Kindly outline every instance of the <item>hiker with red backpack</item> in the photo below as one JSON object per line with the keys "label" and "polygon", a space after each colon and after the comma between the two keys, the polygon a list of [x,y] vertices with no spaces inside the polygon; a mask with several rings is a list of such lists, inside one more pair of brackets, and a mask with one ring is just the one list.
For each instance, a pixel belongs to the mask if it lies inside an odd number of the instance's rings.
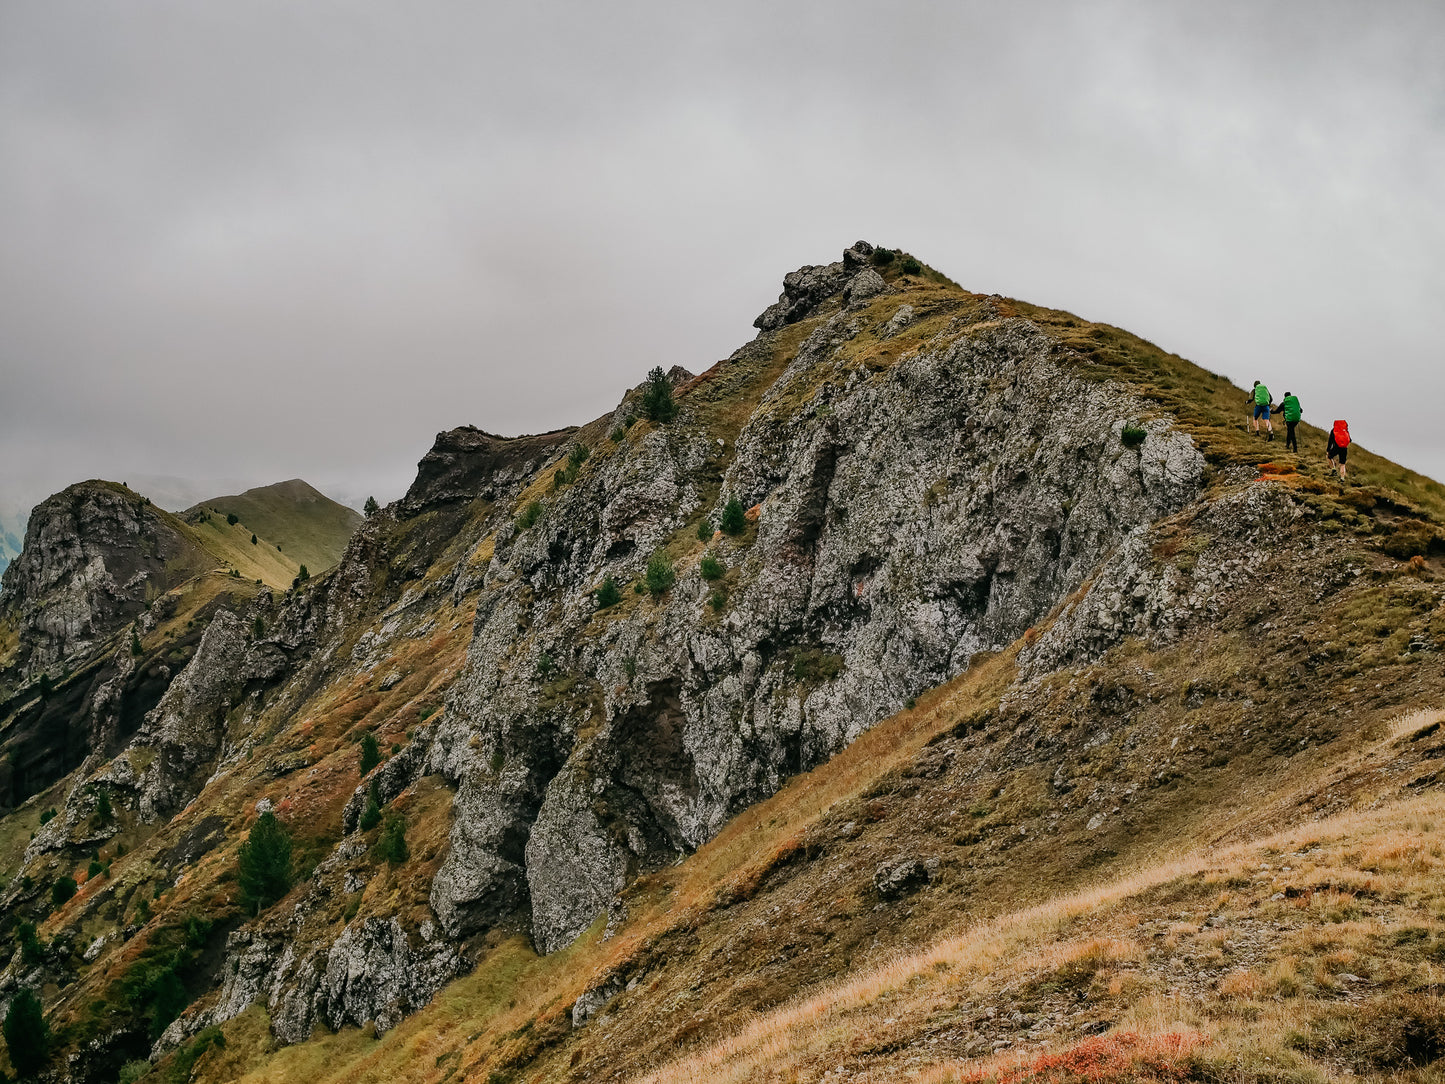
{"label": "hiker with red backpack", "polygon": [[1346,463],[1348,451],[1351,440],[1346,420],[1336,420],[1329,434],[1327,445],[1327,461],[1337,465],[1341,483],[1345,481],[1347,470]]}

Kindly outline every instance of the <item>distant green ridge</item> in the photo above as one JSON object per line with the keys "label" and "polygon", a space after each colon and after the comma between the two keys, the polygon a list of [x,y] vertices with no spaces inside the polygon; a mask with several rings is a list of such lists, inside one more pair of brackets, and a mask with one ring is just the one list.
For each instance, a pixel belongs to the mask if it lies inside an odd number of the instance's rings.
{"label": "distant green ridge", "polygon": [[249,489],[238,495],[224,496],[202,501],[187,512],[187,516],[205,510],[213,510],[224,515],[234,514],[244,526],[268,544],[281,546],[286,555],[315,573],[334,566],[339,560],[352,534],[363,519],[360,513],[329,498],[301,479],[291,480]]}

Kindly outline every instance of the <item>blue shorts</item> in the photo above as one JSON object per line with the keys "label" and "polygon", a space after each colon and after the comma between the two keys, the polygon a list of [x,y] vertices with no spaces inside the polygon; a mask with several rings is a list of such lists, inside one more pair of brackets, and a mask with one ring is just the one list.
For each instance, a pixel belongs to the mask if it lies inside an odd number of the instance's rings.
{"label": "blue shorts", "polygon": [[1253,417],[1256,421],[1262,417],[1268,419],[1270,412],[1270,408],[1268,404],[1255,404]]}

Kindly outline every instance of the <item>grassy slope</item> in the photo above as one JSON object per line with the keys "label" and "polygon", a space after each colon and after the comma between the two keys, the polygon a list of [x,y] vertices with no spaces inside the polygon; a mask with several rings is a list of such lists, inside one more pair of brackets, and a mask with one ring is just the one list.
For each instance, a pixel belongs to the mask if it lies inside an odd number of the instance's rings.
{"label": "grassy slope", "polygon": [[238,516],[242,525],[273,545],[280,543],[284,553],[297,564],[307,564],[309,573],[316,574],[336,564],[362,517],[359,513],[330,499],[299,478],[252,489],[238,495],[220,497],[200,502],[190,513],[208,509]]}
{"label": "grassy slope", "polygon": [[179,529],[215,559],[219,568],[226,571],[236,570],[242,579],[251,580],[261,579],[268,587],[287,589],[299,572],[300,562],[266,538],[259,536],[257,543],[251,544],[252,530],[243,522],[230,526],[223,517],[214,515],[194,523],[179,522]]}
{"label": "grassy slope", "polygon": [[[1442,504],[1437,484],[1358,452],[1351,460],[1366,484],[1341,503],[1313,463],[1289,461],[1284,481],[1314,501],[1368,574],[1335,597],[1278,599],[1308,634],[1306,643],[1254,640],[1261,617],[1246,604],[1224,609],[1234,620],[1195,641],[1151,653],[1127,644],[1071,685],[1066,674],[1044,690],[1049,707],[1030,727],[1000,710],[1014,674],[1011,651],[959,678],[739,818],[683,865],[640,880],[629,892],[630,921],[609,941],[596,929],[567,951],[538,959],[520,936],[494,942],[477,969],[379,1043],[356,1029],[277,1051],[258,1009],[227,1026],[230,1043],[197,1062],[195,1080],[541,1080],[625,1078],[679,1056],[706,1059],[668,1078],[809,1080],[844,1060],[882,1080],[930,1065],[940,1073],[989,1030],[963,1002],[1049,1006],[1018,984],[1025,964],[1064,968],[1107,980],[1095,1018],[1138,1014],[1138,1026],[1158,1029],[1157,981],[1120,976],[1154,958],[1128,946],[1086,947],[1110,937],[1115,914],[1179,915],[1220,894],[1215,881],[1240,876],[1200,842],[1250,837],[1344,807],[1397,802],[1405,776],[1426,774],[1435,745],[1410,746],[1394,763],[1384,721],[1406,707],[1439,701],[1440,664],[1407,655],[1399,634],[1426,627],[1445,636],[1429,577],[1408,578],[1376,547],[1395,533],[1376,505],[1438,518]],[[859,336],[855,364],[882,370],[963,313],[1013,309],[1080,352],[1063,356],[1086,374],[1134,380],[1181,417],[1222,469],[1283,458],[1241,432],[1243,391],[1124,333],[1010,301],[972,296],[928,272],[896,281],[920,316],[906,335],[883,343]],[[728,444],[812,322],[787,329],[772,352],[748,352],[693,382],[698,409]],[[340,688],[323,692],[297,736],[278,718],[275,742],[345,758],[350,725],[385,712],[376,697]],[[1133,780],[1140,797],[1096,833],[1074,799],[1060,803],[1047,782],[1059,763],[1105,790]],[[940,875],[924,893],[881,907],[870,881],[879,861],[909,853],[941,857]],[[587,1029],[573,1033],[566,1014],[578,994],[616,973],[639,981]],[[1101,747],[1081,748],[1081,734],[1111,718],[1107,697],[1121,687],[1149,705]],[[229,846],[187,881],[191,892],[220,892]],[[1259,1020],[1282,987],[1267,978],[1237,1017]],[[1206,894],[1146,895],[1205,867]],[[1225,1033],[1191,1002],[1188,1026],[1223,1044]],[[1377,840],[1387,813],[1340,828]],[[445,823],[420,846],[422,874],[443,841]],[[579,435],[599,455],[610,454],[610,442],[596,425]],[[1076,951],[1068,936],[1082,917],[1099,925]],[[1004,948],[979,955],[965,946],[983,931]],[[227,808],[247,808],[260,791],[226,794]],[[1324,910],[1300,915],[1301,929],[1330,922]],[[1169,950],[1198,938],[1165,930]],[[896,297],[877,300],[870,315],[887,317]],[[550,468],[521,503],[550,489]],[[942,1023],[960,1033],[951,1047],[937,1039]],[[1080,1037],[1066,1027],[1049,1033],[1056,1044]],[[1185,700],[1199,686],[1208,690],[1197,709]],[[700,549],[688,529],[674,543]],[[1249,961],[1273,974],[1263,951]],[[194,803],[199,817],[216,795]],[[406,888],[391,878],[386,897]]]}

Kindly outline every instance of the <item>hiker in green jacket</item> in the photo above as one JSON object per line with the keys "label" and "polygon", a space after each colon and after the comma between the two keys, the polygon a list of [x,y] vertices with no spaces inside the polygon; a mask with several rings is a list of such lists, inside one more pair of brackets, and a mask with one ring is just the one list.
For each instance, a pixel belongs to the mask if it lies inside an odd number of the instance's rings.
{"label": "hiker in green jacket", "polygon": [[1260,431],[1260,420],[1263,419],[1268,430],[1267,440],[1271,442],[1274,438],[1272,423],[1270,418],[1272,397],[1267,387],[1259,381],[1255,381],[1252,394],[1253,408],[1253,420],[1254,430],[1257,435]]}
{"label": "hiker in green jacket", "polygon": [[1274,408],[1274,413],[1281,413],[1287,426],[1286,449],[1298,452],[1298,448],[1295,429],[1302,415],[1301,405],[1297,397],[1287,391],[1278,407]]}

